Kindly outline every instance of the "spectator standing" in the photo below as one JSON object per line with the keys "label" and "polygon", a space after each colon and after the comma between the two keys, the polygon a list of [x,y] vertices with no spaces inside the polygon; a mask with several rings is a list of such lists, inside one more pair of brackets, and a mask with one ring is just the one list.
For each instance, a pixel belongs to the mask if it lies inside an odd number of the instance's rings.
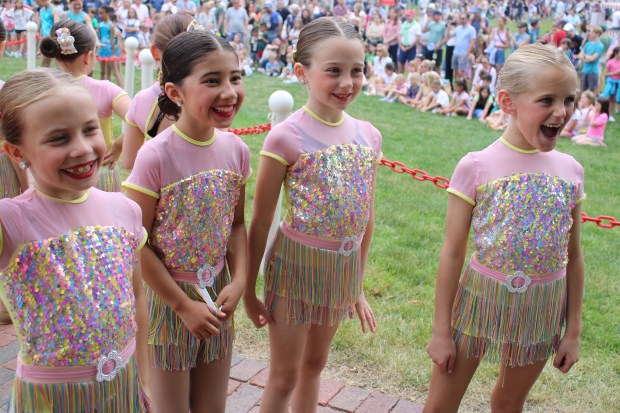
{"label": "spectator standing", "polygon": [[132,6],[136,11],[138,16],[138,18],[141,23],[146,21],[149,16],[149,12],[148,7],[144,4],[143,4],[142,0],[134,0],[134,2]]}
{"label": "spectator standing", "polygon": [[282,18],[278,12],[273,10],[273,6],[271,2],[266,2],[263,6],[263,13],[261,17],[260,24],[264,23],[267,28],[266,34],[271,43],[275,39],[279,37],[282,28],[283,22]]}
{"label": "spectator standing", "polygon": [[283,0],[277,0],[276,5],[276,10],[280,15],[284,23],[285,22],[286,22],[288,17],[291,13],[290,11],[285,5]]}
{"label": "spectator standing", "polygon": [[432,12],[431,20],[429,20],[423,29],[423,32],[429,32],[428,42],[425,48],[422,49],[422,54],[424,55],[424,59],[435,61],[435,69],[438,73],[441,67],[443,54],[443,47],[447,40],[446,32],[447,34],[446,24],[443,20],[442,12],[436,10]]}
{"label": "spectator standing", "polygon": [[473,50],[476,39],[476,31],[469,23],[468,15],[462,12],[459,16],[459,25],[455,29],[456,42],[452,58],[452,67],[455,72],[456,79],[469,78],[471,71],[472,63],[470,59],[470,54]]}
{"label": "spectator standing", "polygon": [[471,25],[475,28],[476,33],[480,33],[480,32],[488,34],[492,29],[488,18],[481,16],[481,10],[477,7],[474,6],[470,11],[474,14],[471,21]]}
{"label": "spectator standing", "polygon": [[335,17],[339,17],[344,18],[346,19],[350,12],[346,4],[346,0],[338,0],[338,4],[333,7],[333,14]]}
{"label": "spectator standing", "polygon": [[598,80],[600,71],[599,66],[599,61],[604,51],[604,44],[598,39],[603,30],[598,26],[592,26],[587,33],[587,40],[579,56],[580,60],[583,62],[581,78],[582,82],[582,90],[590,90],[596,94],[598,90]]}
{"label": "spectator standing", "polygon": [[388,46],[388,51],[389,55],[393,62],[396,62],[398,57],[399,41],[399,36],[401,25],[401,21],[398,16],[397,11],[393,7],[389,13],[388,20],[384,26],[383,39],[383,43]]}
{"label": "spectator standing", "polygon": [[203,3],[201,10],[197,15],[197,19],[200,24],[208,30],[212,32],[217,32],[218,28],[214,4],[212,0],[210,0]]}
{"label": "spectator standing", "polygon": [[507,18],[502,16],[497,21],[498,27],[493,30],[492,41],[495,51],[494,59],[492,59],[495,63],[495,68],[499,71],[505,62],[506,56],[506,50],[510,47],[513,42],[512,36],[510,32],[506,26]]}
{"label": "spectator standing", "polygon": [[581,46],[583,42],[583,38],[576,33],[575,27],[572,23],[568,23],[564,25],[563,29],[566,33],[568,38],[571,40],[573,46],[571,50],[572,50],[574,56],[578,56],[581,51]]}
{"label": "spectator standing", "polygon": [[368,44],[376,45],[383,42],[383,32],[385,24],[382,17],[378,12],[374,12],[374,14],[371,19],[366,29],[366,39]]}
{"label": "spectator standing", "polygon": [[175,14],[178,12],[178,8],[176,4],[177,0],[168,0],[162,5],[161,9],[161,13],[165,15],[165,14],[169,13],[170,14]]}
{"label": "spectator standing", "polygon": [[229,41],[233,40],[235,34],[239,34],[243,39],[247,34],[247,30],[249,17],[246,10],[240,6],[240,0],[231,0],[231,6],[226,11],[224,21],[224,31],[226,35],[226,39]]}
{"label": "spectator standing", "polygon": [[91,18],[83,9],[83,0],[71,0],[69,4],[69,9],[66,13],[65,18],[71,20],[83,23],[87,25],[95,33],[92,23]]}
{"label": "spectator standing", "polygon": [[398,73],[403,73],[406,62],[415,59],[417,46],[421,32],[420,24],[414,20],[415,12],[414,10],[407,10],[405,14],[407,19],[402,24],[400,29],[399,40],[398,63]]}
{"label": "spectator standing", "polygon": [[516,34],[514,35],[512,45],[514,50],[525,45],[530,44],[531,40],[530,35],[527,31],[527,23],[522,22],[517,25],[518,30]]}
{"label": "spectator standing", "polygon": [[456,37],[455,30],[458,24],[456,20],[449,16],[448,21],[446,28],[446,42],[445,65],[445,77],[451,84],[453,80],[453,76],[452,59],[454,50],[456,43]]}
{"label": "spectator standing", "polygon": [[184,11],[194,16],[196,15],[197,11],[197,7],[196,3],[192,0],[177,0],[177,4],[176,4],[179,11]]}

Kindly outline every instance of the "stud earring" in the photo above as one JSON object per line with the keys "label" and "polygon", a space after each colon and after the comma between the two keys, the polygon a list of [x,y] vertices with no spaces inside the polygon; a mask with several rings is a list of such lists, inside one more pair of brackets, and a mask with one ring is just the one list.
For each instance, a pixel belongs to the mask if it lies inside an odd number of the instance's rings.
{"label": "stud earring", "polygon": [[29,163],[25,160],[21,160],[19,163],[19,167],[23,170],[24,170],[28,169],[29,165]]}
{"label": "stud earring", "polygon": [[177,101],[179,102],[176,102],[177,106],[180,107],[182,106],[182,102],[181,101]]}

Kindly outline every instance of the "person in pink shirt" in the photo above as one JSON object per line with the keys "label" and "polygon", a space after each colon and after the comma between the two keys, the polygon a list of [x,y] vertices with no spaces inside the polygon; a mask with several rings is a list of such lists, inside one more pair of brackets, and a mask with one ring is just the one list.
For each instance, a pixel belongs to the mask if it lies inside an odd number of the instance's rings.
{"label": "person in pink shirt", "polygon": [[469,114],[471,102],[471,98],[467,90],[468,90],[467,83],[465,79],[458,79],[454,81],[454,85],[455,89],[449,106],[443,109],[439,112],[448,116],[466,116]]}
{"label": "person in pink shirt", "polygon": [[151,380],[155,405],[160,412],[223,412],[225,408],[233,342],[233,315],[245,285],[247,240],[244,219],[245,184],[251,175],[249,148],[235,135],[225,131],[231,125],[244,99],[244,90],[237,56],[228,42],[210,32],[191,30],[174,37],[163,51],[161,84],[166,94],[159,99],[160,110],[177,122],[143,145],[138,154],[131,174],[123,184],[128,196],[140,205],[143,215],[143,223],[149,234],[149,244],[142,253],[150,317],[149,347],[152,358]]}
{"label": "person in pink shirt", "polygon": [[[509,56],[499,76],[498,104],[511,117],[503,136],[483,150],[467,154],[458,164],[450,181],[445,240],[440,256],[437,277],[432,335],[427,351],[434,364],[424,412],[456,413],[470,381],[483,360],[499,365],[499,376],[491,393],[491,411],[522,412],[529,392],[551,357],[555,368],[566,374],[579,359],[584,275],[584,265],[580,239],[580,204],[585,198],[583,168],[573,157],[554,150],[562,129],[572,117],[578,84],[577,73],[567,56],[558,47],[533,44],[520,47]],[[473,254],[463,270],[470,229],[473,233]]]}
{"label": "person in pink shirt", "polygon": [[[377,166],[381,156],[381,135],[370,123],[352,118],[344,111],[361,90],[363,82],[364,50],[360,35],[351,25],[336,17],[325,17],[311,21],[301,31],[294,60],[294,73],[308,91],[308,99],[305,105],[271,130],[264,142],[255,191],[253,214],[249,232],[249,255],[248,278],[244,299],[246,313],[257,328],[269,325],[271,361],[269,375],[260,407],[260,413],[284,413],[290,411],[315,411],[318,401],[320,376],[327,360],[332,340],[341,322],[357,312],[363,332],[376,330],[375,316],[363,292],[363,278],[374,227],[374,194]],[[261,302],[256,293],[256,280],[282,185],[284,185],[284,217],[265,257],[265,300]]]}
{"label": "person in pink shirt", "polygon": [[613,50],[606,64],[606,84],[602,96],[609,99],[609,107],[610,121],[614,121],[613,116],[616,110],[616,104],[620,102],[620,91],[618,90],[620,86],[620,46],[616,46]]}
{"label": "person in pink shirt", "polygon": [[[124,134],[123,149],[121,155],[121,162],[123,167],[128,170],[132,169],[139,149],[146,141],[151,139],[174,123],[173,119],[167,117],[158,107],[158,99],[162,92],[158,81],[149,88],[139,91],[133,98],[125,119],[127,125]],[[178,34],[186,31],[190,23],[195,20],[185,12],[163,16],[156,25],[151,36],[150,50],[155,61],[159,65],[164,49],[170,40]]]}
{"label": "person in pink shirt", "polygon": [[72,20],[64,20],[54,24],[51,29],[50,34],[41,40],[40,47],[41,52],[44,56],[55,59],[59,68],[79,79],[82,83],[91,93],[96,103],[102,131],[106,142],[106,155],[104,159],[104,165],[100,170],[100,177],[97,187],[103,190],[114,192],[120,191],[120,176],[116,167],[116,163],[122,150],[123,138],[113,139],[112,116],[114,112],[124,119],[132,100],[125,91],[117,85],[107,80],[98,80],[88,76],[94,69],[96,40],[94,33],[83,24]]}
{"label": "person in pink shirt", "polygon": [[599,97],[596,102],[595,109],[591,114],[589,126],[585,135],[578,135],[571,138],[573,143],[578,145],[599,146],[607,146],[604,142],[604,134],[606,126],[609,120],[609,101],[607,98]]}
{"label": "person in pink shirt", "polygon": [[120,193],[108,193],[91,187],[98,180],[98,170],[102,166],[106,148],[95,105],[89,92],[73,77],[57,70],[39,69],[15,74],[0,91],[0,106],[5,152],[24,169],[28,169],[34,178],[33,186],[16,198],[0,200],[0,294],[12,317],[20,348],[8,411],[13,413],[30,412],[83,412],[142,413],[147,411],[149,401],[145,394],[148,369],[147,328],[136,316],[137,309],[146,305],[142,284],[139,252],[147,240],[139,207]]}

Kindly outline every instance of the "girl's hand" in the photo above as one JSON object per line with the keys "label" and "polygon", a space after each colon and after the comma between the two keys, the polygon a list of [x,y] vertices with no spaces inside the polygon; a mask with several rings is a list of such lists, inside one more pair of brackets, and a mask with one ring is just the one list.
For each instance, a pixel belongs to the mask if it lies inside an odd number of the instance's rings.
{"label": "girl's hand", "polygon": [[257,328],[263,328],[267,323],[271,324],[275,324],[275,323],[272,317],[268,312],[265,306],[262,301],[258,299],[255,293],[251,292],[248,294],[244,294],[243,298],[245,310],[248,317]]}
{"label": "girl's hand", "polygon": [[215,303],[218,308],[222,307],[221,312],[225,313],[224,319],[228,319],[232,317],[240,299],[243,292],[244,286],[239,283],[236,283],[233,281],[221,290],[217,297]]}
{"label": "girl's hand", "polygon": [[579,359],[580,343],[580,338],[571,338],[564,336],[560,342],[557,354],[555,358],[553,363],[554,367],[566,374]]}
{"label": "girl's hand", "polygon": [[115,164],[119,158],[122,150],[122,139],[119,138],[113,142],[109,150],[105,153],[103,161],[103,165],[108,165],[113,168]]}
{"label": "girl's hand", "polygon": [[430,342],[427,347],[427,352],[433,363],[437,365],[441,373],[445,373],[452,374],[456,358],[456,345],[451,336],[448,336],[433,334]]}
{"label": "girl's hand", "polygon": [[[209,339],[210,337],[219,333],[220,322],[217,316],[212,313],[206,303],[200,301],[188,300],[186,301],[178,313],[179,316],[192,335],[199,340],[205,339]],[[226,316],[223,312],[218,312],[222,319]]]}
{"label": "girl's hand", "polygon": [[376,320],[374,314],[370,305],[367,301],[363,292],[362,293],[355,304],[355,308],[359,317],[363,333],[367,333],[367,325],[371,332],[375,333],[374,332],[376,328]]}

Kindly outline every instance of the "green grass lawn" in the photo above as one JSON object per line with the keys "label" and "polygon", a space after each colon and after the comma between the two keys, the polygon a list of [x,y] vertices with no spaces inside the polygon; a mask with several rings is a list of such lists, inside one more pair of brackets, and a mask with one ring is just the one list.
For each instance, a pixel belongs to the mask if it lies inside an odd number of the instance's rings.
{"label": "green grass lawn", "polygon": [[[435,276],[440,248],[443,240],[447,193],[428,182],[419,182],[380,166],[376,197],[376,227],[366,275],[365,289],[380,324],[376,334],[363,335],[357,321],[344,323],[336,337],[326,375],[358,385],[422,402],[427,391],[432,365],[424,350],[431,333]],[[527,412],[611,412],[620,409],[620,282],[616,279],[620,273],[620,228],[603,229],[587,222],[581,229],[586,263],[586,282],[581,359],[569,374],[563,376],[549,364],[531,392],[526,408]],[[433,175],[450,177],[459,159],[469,151],[482,149],[499,137],[499,133],[492,131],[476,121],[419,113],[401,105],[382,103],[376,98],[361,95],[349,108],[350,115],[372,122],[383,134],[383,151],[386,158],[403,162],[412,168],[422,169]],[[558,149],[574,156],[585,167],[587,200],[582,207],[590,216],[611,215],[620,219],[620,193],[616,179],[620,176],[620,133],[616,124],[609,124],[606,133],[607,148],[577,147],[566,141],[558,143]],[[295,98],[295,110],[305,103],[305,93],[300,85],[286,85],[275,79],[257,75],[245,79],[246,101],[234,124],[235,128],[267,123],[269,94],[278,89],[288,90]],[[268,360],[267,330],[255,330],[240,309],[237,313],[236,353]],[[465,398],[462,412],[489,411],[488,399],[497,374],[497,366],[483,365],[473,380]],[[253,154],[252,166],[255,171],[264,134],[244,137]],[[26,66],[6,57],[0,65],[0,78],[6,80],[10,74]],[[251,215],[255,177],[247,186],[247,222]]]}

